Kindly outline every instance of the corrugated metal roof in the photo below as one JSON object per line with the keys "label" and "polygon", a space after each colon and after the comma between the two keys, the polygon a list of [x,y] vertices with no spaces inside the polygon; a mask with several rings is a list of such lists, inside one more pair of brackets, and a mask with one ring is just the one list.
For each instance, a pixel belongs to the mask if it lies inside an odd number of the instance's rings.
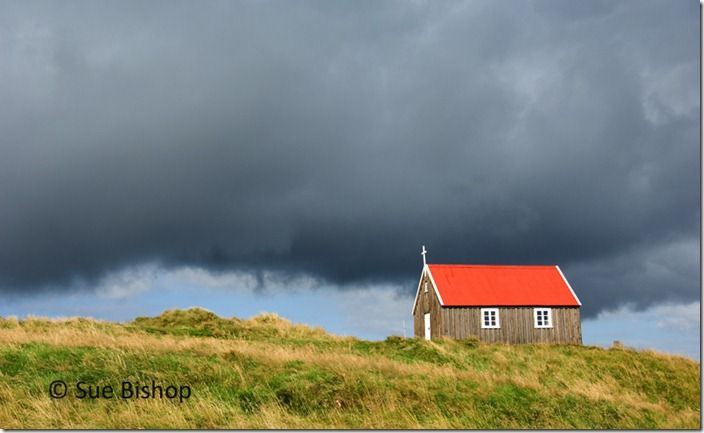
{"label": "corrugated metal roof", "polygon": [[444,306],[581,306],[580,302],[557,266],[517,266],[495,265],[459,265],[427,264]]}

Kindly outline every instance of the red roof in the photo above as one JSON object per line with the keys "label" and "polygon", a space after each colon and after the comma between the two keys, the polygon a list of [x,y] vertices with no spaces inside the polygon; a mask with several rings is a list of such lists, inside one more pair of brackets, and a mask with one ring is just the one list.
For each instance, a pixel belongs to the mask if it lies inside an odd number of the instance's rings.
{"label": "red roof", "polygon": [[493,265],[439,265],[428,264],[428,268],[441,300],[442,306],[581,306],[580,302],[557,266],[515,266]]}

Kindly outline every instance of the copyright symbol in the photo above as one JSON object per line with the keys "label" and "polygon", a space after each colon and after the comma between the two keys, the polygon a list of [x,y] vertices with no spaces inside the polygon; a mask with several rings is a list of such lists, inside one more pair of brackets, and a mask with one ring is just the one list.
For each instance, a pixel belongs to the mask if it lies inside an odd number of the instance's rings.
{"label": "copyright symbol", "polygon": [[67,387],[65,382],[60,380],[56,380],[51,383],[49,387],[49,393],[51,397],[56,399],[60,399],[66,396],[67,392]]}

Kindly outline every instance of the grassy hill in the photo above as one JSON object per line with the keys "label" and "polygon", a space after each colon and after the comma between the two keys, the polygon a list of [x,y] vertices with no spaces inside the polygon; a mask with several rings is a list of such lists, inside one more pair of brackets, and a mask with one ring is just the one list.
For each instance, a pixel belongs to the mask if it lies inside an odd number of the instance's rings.
{"label": "grassy hill", "polygon": [[[12,318],[0,319],[0,428],[496,428],[699,428],[700,364],[686,358],[619,347],[605,349],[594,347],[534,345],[510,346],[448,340],[428,342],[391,336],[381,343],[330,335],[321,330],[293,324],[270,313],[249,320],[225,319],[202,309],[170,310],[155,318],[139,318],[125,325],[85,319],[52,320],[33,318],[19,321]],[[160,386],[190,387],[190,398],[77,398],[76,382],[120,388],[122,381],[151,385],[152,380]],[[67,383],[68,395],[61,399],[50,398],[49,387],[56,379]]]}

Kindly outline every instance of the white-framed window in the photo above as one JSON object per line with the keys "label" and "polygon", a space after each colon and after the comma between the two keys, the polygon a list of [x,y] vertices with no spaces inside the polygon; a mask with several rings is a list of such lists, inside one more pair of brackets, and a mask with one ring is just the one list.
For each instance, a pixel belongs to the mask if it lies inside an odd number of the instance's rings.
{"label": "white-framed window", "polygon": [[427,293],[428,293],[428,283],[426,280],[424,283],[424,292]]}
{"label": "white-framed window", "polygon": [[534,308],[534,324],[535,328],[552,328],[552,321],[551,308]]}
{"label": "white-framed window", "polygon": [[481,308],[481,328],[500,328],[499,313],[498,308]]}

